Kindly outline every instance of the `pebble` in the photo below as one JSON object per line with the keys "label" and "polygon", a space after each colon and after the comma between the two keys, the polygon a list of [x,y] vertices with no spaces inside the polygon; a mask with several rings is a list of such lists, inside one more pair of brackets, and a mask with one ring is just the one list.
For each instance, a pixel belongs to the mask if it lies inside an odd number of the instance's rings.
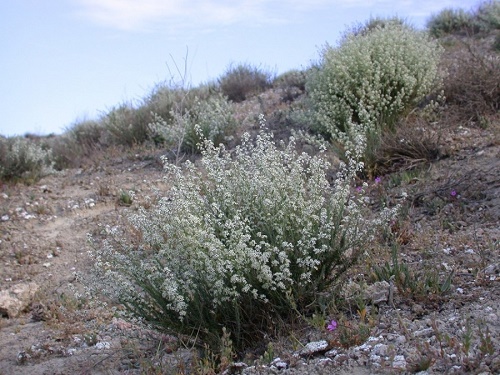
{"label": "pebble", "polygon": [[320,353],[326,350],[328,350],[327,349],[329,345],[327,341],[326,340],[322,340],[320,341],[312,342],[308,343],[304,348],[303,347],[299,354],[303,356],[308,356]]}
{"label": "pebble", "polygon": [[402,355],[396,355],[392,363],[392,367],[398,369],[406,369],[407,363],[405,357]]}

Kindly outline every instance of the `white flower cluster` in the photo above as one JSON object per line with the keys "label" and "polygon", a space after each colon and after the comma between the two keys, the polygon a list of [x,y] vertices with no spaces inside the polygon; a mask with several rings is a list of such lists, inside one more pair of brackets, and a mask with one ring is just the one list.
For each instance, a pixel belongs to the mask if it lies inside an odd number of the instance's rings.
{"label": "white flower cluster", "polygon": [[[313,302],[318,292],[329,292],[342,275],[366,250],[365,245],[378,227],[395,216],[395,209],[383,211],[377,219],[367,219],[360,194],[351,198],[350,183],[362,166],[353,155],[338,173],[332,186],[327,179],[328,162],[322,157],[296,153],[294,139],[287,144],[276,145],[270,133],[262,130],[254,141],[245,133],[240,146],[230,153],[223,145],[215,147],[210,139],[204,142],[202,153],[202,169],[187,162],[183,168],[166,164],[167,178],[173,185],[168,194],[149,210],[143,209],[131,217],[131,222],[142,234],[142,244],[138,249],[122,251],[107,243],[95,253],[98,267],[104,271],[115,296],[138,314],[164,310],[156,316],[169,316],[184,322],[192,322],[210,310],[212,320],[225,319],[224,309],[235,306],[243,311],[248,300],[266,304],[293,313],[290,307]],[[205,323],[197,321],[198,327]]]}
{"label": "white flower cluster", "polygon": [[425,34],[407,26],[395,23],[388,23],[385,27],[377,26],[367,34],[349,35],[337,49],[327,45],[322,52],[322,65],[307,84],[318,114],[318,120],[324,131],[333,137],[342,140],[343,134],[351,132],[353,124],[363,124],[364,130],[375,131],[393,127],[397,119],[412,109],[414,105],[439,85],[438,65],[441,52],[439,45]]}

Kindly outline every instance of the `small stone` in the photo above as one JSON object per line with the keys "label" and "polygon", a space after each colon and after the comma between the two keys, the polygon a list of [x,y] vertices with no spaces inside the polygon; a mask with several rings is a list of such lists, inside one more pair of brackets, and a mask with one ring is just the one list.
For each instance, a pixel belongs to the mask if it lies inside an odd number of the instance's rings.
{"label": "small stone", "polygon": [[423,307],[419,304],[413,304],[412,309],[412,311],[415,315],[420,316],[424,315],[425,311]]}
{"label": "small stone", "polygon": [[110,344],[109,342],[99,342],[95,344],[95,347],[100,350],[105,349],[109,349],[111,345]]}
{"label": "small stone", "polygon": [[388,301],[390,285],[387,281],[381,281],[373,284],[367,287],[366,293],[368,297],[372,302],[372,303],[376,305]]}
{"label": "small stone", "polygon": [[380,344],[376,344],[373,348],[373,354],[379,356],[386,356],[388,351],[388,346],[384,344],[378,343]]}
{"label": "small stone", "polygon": [[2,221],[8,221],[10,219],[9,215],[2,215],[1,218]]}
{"label": "small stone", "polygon": [[325,340],[320,340],[322,341],[312,342],[308,343],[300,352],[300,355],[304,356],[308,356],[318,354],[327,350],[329,345],[327,341]]}
{"label": "small stone", "polygon": [[396,344],[401,345],[405,343],[406,343],[406,337],[403,335],[398,335],[395,340]]}
{"label": "small stone", "polygon": [[404,356],[402,355],[396,355],[392,363],[392,367],[398,369],[406,369],[407,363]]}
{"label": "small stone", "polygon": [[330,350],[325,353],[325,356],[331,358],[335,357],[339,354],[339,350],[334,348]]}
{"label": "small stone", "polygon": [[428,328],[424,329],[414,332],[413,336],[416,337],[429,337],[433,335],[433,328]]}
{"label": "small stone", "polygon": [[279,358],[274,359],[271,363],[271,365],[278,369],[278,370],[285,369],[288,367],[288,363],[284,361],[280,360],[282,359],[278,357]]}
{"label": "small stone", "polygon": [[497,274],[499,273],[498,265],[492,264],[490,265],[489,265],[484,269],[484,273],[488,275]]}

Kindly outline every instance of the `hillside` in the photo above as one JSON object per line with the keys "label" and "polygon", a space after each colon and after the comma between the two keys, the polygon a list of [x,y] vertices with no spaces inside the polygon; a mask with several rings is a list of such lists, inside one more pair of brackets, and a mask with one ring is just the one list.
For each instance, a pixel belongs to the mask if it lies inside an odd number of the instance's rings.
{"label": "hillside", "polygon": [[[333,332],[324,328],[326,316],[312,315],[289,326],[289,331],[279,330],[261,346],[249,348],[235,360],[246,362],[245,368],[227,364],[225,373],[279,374],[463,373],[500,374],[500,248],[500,117],[498,113],[499,73],[491,74],[470,61],[487,61],[488,51],[497,34],[480,37],[450,36],[441,41],[447,48],[443,62],[452,76],[445,83],[447,101],[429,119],[413,113],[407,115],[397,133],[384,139],[373,170],[359,175],[359,182],[366,182],[366,198],[373,213],[401,199],[403,190],[407,194],[402,214],[390,225],[390,235],[379,233],[376,241],[368,245],[366,258],[349,270],[341,297],[326,315],[340,324]],[[168,192],[171,186],[160,157],[166,153],[171,163],[190,160],[199,167],[200,155],[153,142],[116,145],[98,135],[94,144],[82,144],[60,170],[38,178],[2,182],[0,196],[0,374],[127,374],[214,373],[215,357],[199,358],[200,352],[171,336],[150,331],[118,318],[110,306],[96,305],[84,292],[93,264],[88,233],[101,242],[109,228],[124,228],[131,241],[141,242],[141,236],[126,219],[142,206],[149,207]],[[284,80],[230,102],[236,125],[227,141],[228,150],[236,147],[243,132],[258,133],[258,116],[263,113],[276,140],[287,139],[293,131],[308,129],[293,114],[304,108],[307,96],[303,85]],[[341,157],[333,148],[325,152],[335,174]],[[490,99],[481,92],[482,79],[497,82]],[[39,140],[55,146],[71,147],[62,136]],[[299,140],[298,149],[314,154],[318,152],[315,146]],[[323,347],[305,352],[311,342]],[[70,158],[71,149],[58,154]],[[126,113],[136,117],[140,109]],[[382,239],[392,236],[393,242]]]}

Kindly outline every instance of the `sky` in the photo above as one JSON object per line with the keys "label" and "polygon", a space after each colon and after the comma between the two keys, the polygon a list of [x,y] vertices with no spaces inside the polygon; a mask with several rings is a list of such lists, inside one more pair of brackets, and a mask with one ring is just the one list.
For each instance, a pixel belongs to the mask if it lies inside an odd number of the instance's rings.
{"label": "sky", "polygon": [[319,50],[327,43],[334,45],[348,27],[375,17],[401,16],[418,28],[423,28],[431,15],[449,7],[469,10],[478,5],[477,0],[160,0],[0,0],[0,135],[11,136],[29,133],[41,135],[62,133],[78,122],[98,118],[114,107],[124,103],[138,104],[158,84],[165,82],[179,83],[182,79],[192,87],[216,80],[224,74],[231,65],[248,64],[279,75],[293,69],[305,69],[320,58]]}

